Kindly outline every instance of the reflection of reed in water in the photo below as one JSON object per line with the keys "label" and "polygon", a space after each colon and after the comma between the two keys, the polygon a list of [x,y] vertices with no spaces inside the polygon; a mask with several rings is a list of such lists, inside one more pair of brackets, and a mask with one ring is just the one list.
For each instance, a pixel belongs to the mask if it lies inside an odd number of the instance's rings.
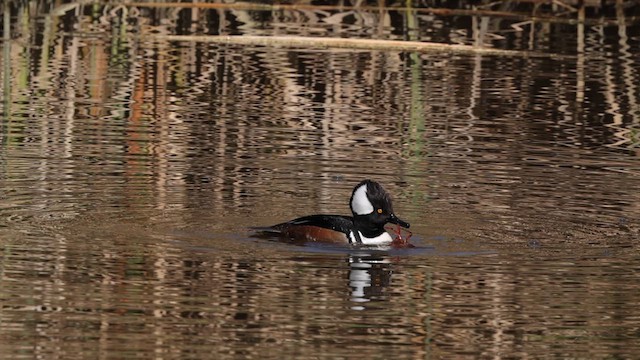
{"label": "reflection of reed in water", "polygon": [[[549,150],[552,144],[581,151],[601,148],[602,143],[635,147],[634,80],[637,76],[631,66],[632,48],[625,39],[624,9],[618,7],[622,66],[618,67],[617,55],[597,61],[578,54],[575,62],[541,59],[359,51],[309,50],[167,42],[136,38],[136,33],[173,33],[205,30],[211,33],[274,34],[274,28],[301,35],[361,35],[351,16],[332,17],[330,27],[323,20],[342,10],[283,7],[276,11],[223,4],[193,10],[194,4],[160,4],[153,10],[146,4],[115,8],[96,6],[88,16],[79,2],[67,11],[45,18],[46,36],[40,37],[25,23],[13,24],[16,40],[3,65],[19,75],[12,78],[13,108],[24,120],[3,121],[5,153],[45,155],[36,171],[46,174],[35,187],[43,189],[61,184],[51,180],[60,174],[69,192],[87,189],[85,196],[116,205],[165,207],[195,207],[206,200],[214,211],[253,206],[254,198],[275,193],[308,199],[304,206],[340,208],[335,199],[346,184],[374,172],[390,183],[410,185],[418,203],[434,191],[451,203],[476,204],[509,211],[522,202],[512,196],[527,179],[536,179],[525,166],[603,166],[600,160],[587,157],[576,163],[570,152]],[[566,31],[552,20],[537,17],[531,26],[533,42],[512,26],[532,4],[505,2],[504,8],[466,12],[478,21],[462,21],[436,9],[361,7],[347,11],[366,12],[367,23],[379,17],[372,38],[402,38],[501,47],[500,37],[512,39],[515,48],[570,51],[548,40],[560,37]],[[602,29],[615,23],[600,20],[598,32],[575,28],[585,36],[566,37],[567,49],[605,54],[612,38]],[[610,135],[595,118],[603,94],[609,107],[604,116],[616,133]],[[15,19],[29,19],[28,9],[17,5]],[[566,23],[578,15],[570,9],[558,17]],[[514,16],[492,17],[483,11],[513,12]],[[554,10],[544,4],[536,8],[536,15]],[[489,198],[476,199],[479,192],[494,194]],[[75,26],[70,33],[56,23]],[[25,61],[23,55],[29,53],[38,61]],[[549,77],[549,69],[558,66],[561,70]],[[615,165],[625,171],[626,164],[623,160]],[[34,44],[28,51],[20,44]]]}
{"label": "reflection of reed in water", "polygon": [[[616,14],[619,22],[618,27],[618,48],[621,71],[620,77],[622,81],[613,78],[614,70],[609,60],[607,63],[607,68],[605,72],[607,88],[606,95],[607,101],[609,108],[606,112],[611,115],[612,119],[607,125],[615,130],[615,135],[619,139],[610,145],[613,147],[619,147],[631,150],[638,153],[640,146],[640,107],[638,96],[637,78],[640,76],[637,70],[637,54],[630,53],[631,47],[629,43],[630,40],[627,34],[627,25],[622,2],[618,2],[616,10]],[[626,106],[622,106],[620,103],[624,103],[623,94],[626,99]],[[624,108],[629,110],[625,111],[620,111]]]}

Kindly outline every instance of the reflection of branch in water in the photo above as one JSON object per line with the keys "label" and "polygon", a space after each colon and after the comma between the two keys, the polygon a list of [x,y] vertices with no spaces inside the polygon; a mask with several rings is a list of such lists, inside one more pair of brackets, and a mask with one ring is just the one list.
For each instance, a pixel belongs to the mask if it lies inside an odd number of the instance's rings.
{"label": "reflection of branch in water", "polygon": [[380,298],[383,294],[385,288],[389,286],[392,272],[390,265],[390,261],[388,256],[365,253],[355,253],[350,255],[348,259],[350,267],[349,272],[349,285],[352,289],[351,296],[351,301],[355,303],[351,308],[354,310],[365,310],[364,303]]}
{"label": "reflection of branch in water", "polygon": [[347,38],[288,36],[255,36],[251,35],[237,36],[167,35],[155,34],[148,34],[149,38],[171,41],[186,41],[246,45],[269,46],[324,49],[331,48],[341,48],[361,50],[411,51],[420,52],[441,52],[511,56],[553,57],[557,55],[550,54],[526,52],[511,50],[504,50],[457,44],[448,44],[419,41],[409,41]]}

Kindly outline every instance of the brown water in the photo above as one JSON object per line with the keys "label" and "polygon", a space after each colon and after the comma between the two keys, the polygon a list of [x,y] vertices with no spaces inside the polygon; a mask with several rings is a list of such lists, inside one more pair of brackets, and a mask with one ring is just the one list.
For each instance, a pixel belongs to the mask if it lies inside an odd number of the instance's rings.
{"label": "brown water", "polygon": [[[71,8],[60,17],[39,1],[35,7],[11,7],[11,40],[1,42],[3,90],[0,165],[0,353],[7,358],[346,358],[356,355],[372,358],[633,358],[640,352],[640,183],[639,26],[539,24],[531,31],[513,31],[517,19],[421,16],[399,12],[284,10],[280,12],[89,7]],[[254,237],[250,227],[268,225],[311,213],[347,213],[351,187],[364,178],[378,179],[394,196],[396,212],[412,224],[414,249],[386,251],[329,246],[297,246]],[[389,38],[413,37],[446,43],[473,43],[482,23],[485,46],[568,56],[558,57],[299,49],[164,41],[148,34],[292,34]]]}

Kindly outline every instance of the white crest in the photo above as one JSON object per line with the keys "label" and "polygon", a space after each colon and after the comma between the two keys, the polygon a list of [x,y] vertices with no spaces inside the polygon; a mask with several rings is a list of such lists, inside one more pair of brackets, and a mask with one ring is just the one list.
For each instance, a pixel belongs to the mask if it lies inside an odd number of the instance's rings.
{"label": "white crest", "polygon": [[352,197],[351,207],[353,212],[358,215],[365,215],[373,212],[374,208],[373,206],[367,197],[366,192],[367,194],[367,186],[368,185],[364,184],[354,191],[353,198]]}

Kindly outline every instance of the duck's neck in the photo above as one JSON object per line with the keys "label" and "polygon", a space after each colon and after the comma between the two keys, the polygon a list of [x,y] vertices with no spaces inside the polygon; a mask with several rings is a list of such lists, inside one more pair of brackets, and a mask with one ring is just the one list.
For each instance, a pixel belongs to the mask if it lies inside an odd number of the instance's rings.
{"label": "duck's neck", "polygon": [[358,231],[364,236],[368,238],[375,238],[386,232],[384,228],[384,224],[380,225],[373,223],[367,219],[367,215],[354,215],[354,228]]}

